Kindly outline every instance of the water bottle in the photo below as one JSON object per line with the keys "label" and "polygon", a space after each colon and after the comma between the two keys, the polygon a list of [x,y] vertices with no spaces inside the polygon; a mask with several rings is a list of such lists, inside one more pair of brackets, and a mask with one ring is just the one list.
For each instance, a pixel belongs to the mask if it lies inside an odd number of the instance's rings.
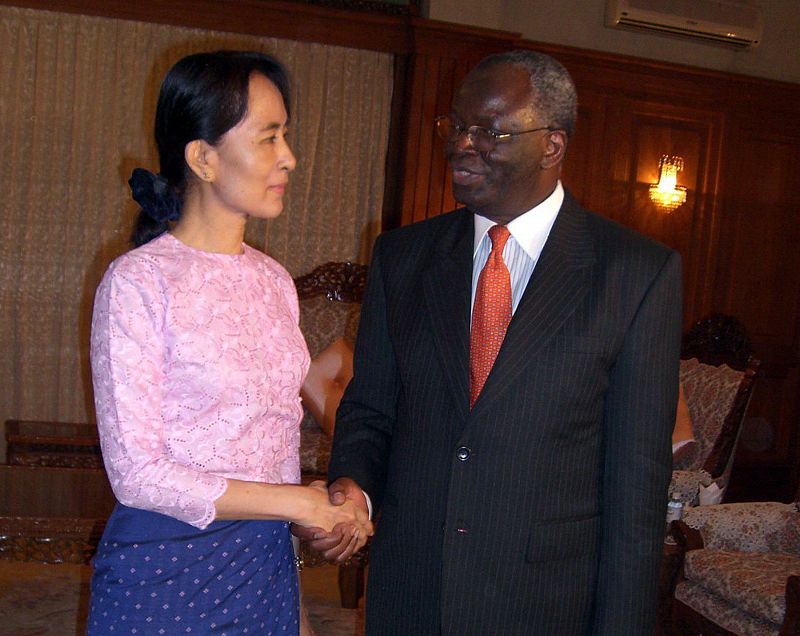
{"label": "water bottle", "polygon": [[682,501],[680,501],[678,492],[673,492],[667,506],[667,514],[666,518],[667,532],[669,536],[670,530],[671,522],[675,520],[679,520],[682,518],[684,505]]}

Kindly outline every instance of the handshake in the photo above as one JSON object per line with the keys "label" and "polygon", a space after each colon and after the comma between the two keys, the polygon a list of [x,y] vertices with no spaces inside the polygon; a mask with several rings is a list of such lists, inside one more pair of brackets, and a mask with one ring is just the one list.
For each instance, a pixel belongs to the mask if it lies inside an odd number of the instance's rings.
{"label": "handshake", "polygon": [[309,547],[330,562],[342,563],[363,547],[374,532],[374,527],[369,518],[367,499],[360,487],[350,478],[342,477],[333,482],[326,489],[324,481],[314,481],[308,486],[319,494],[314,497],[319,503],[319,516],[307,523],[293,523],[291,527],[294,535],[307,542]]}

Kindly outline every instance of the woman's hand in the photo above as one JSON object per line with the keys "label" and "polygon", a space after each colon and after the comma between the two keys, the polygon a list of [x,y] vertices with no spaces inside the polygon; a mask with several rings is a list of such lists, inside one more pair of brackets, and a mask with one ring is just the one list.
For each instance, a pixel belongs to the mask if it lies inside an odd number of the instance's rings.
{"label": "woman's hand", "polygon": [[[308,547],[319,554],[326,560],[333,563],[343,563],[363,546],[363,541],[359,542],[359,536],[354,533],[353,527],[345,523],[338,523],[330,533],[318,527],[307,527],[292,523],[292,532],[295,537],[307,542]],[[369,506],[366,495],[352,479],[342,477],[333,482],[328,489],[329,501],[335,505],[340,505],[349,500],[362,510],[369,511]],[[322,481],[315,481],[310,485],[324,488],[326,484]]]}
{"label": "woman's hand", "polygon": [[330,493],[321,480],[308,486],[292,484],[269,484],[228,479],[226,491],[215,501],[216,520],[247,519],[286,520],[294,523],[293,533],[300,538],[317,540],[321,550],[331,555],[324,558],[341,562],[363,546],[374,531],[369,515],[366,499],[357,485],[353,482],[350,490],[344,491],[341,486],[344,478],[331,485]]}
{"label": "woman's hand", "polygon": [[351,537],[350,542],[356,551],[362,547],[374,531],[373,526],[369,519],[367,510],[363,507],[350,500],[338,505],[331,504],[328,491],[322,482],[316,482],[304,488],[304,497],[308,505],[307,511],[302,518],[295,520],[298,525],[319,528],[329,533],[338,525],[342,524],[351,530]]}

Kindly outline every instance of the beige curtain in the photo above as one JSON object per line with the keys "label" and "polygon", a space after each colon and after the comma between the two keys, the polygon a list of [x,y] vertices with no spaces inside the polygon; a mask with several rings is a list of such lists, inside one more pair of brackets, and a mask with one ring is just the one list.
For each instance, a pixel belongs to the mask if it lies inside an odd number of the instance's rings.
{"label": "beige curtain", "polygon": [[280,260],[295,277],[328,260],[366,260],[371,243],[379,230],[392,84],[391,55],[307,43],[0,6],[0,137],[4,153],[0,165],[0,338],[0,423],[10,418],[92,421],[93,411],[87,353],[92,299],[97,284],[109,261],[128,248],[127,242],[136,211],[126,184],[133,167],[159,168],[151,133],[158,87],[165,72],[179,57],[195,51],[228,48],[259,49],[275,54],[289,67],[293,81],[292,144],[299,161],[291,183],[284,214],[276,221],[252,223],[246,240]]}

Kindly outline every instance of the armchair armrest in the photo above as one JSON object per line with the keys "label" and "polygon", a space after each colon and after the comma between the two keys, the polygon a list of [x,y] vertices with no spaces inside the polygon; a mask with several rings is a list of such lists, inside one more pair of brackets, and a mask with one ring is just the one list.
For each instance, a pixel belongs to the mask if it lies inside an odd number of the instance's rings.
{"label": "armchair armrest", "polygon": [[795,537],[800,530],[800,515],[796,504],[785,504],[777,502],[748,502],[746,503],[720,504],[693,508],[686,511],[683,518],[684,525],[699,531],[705,547],[722,550],[750,552],[762,552],[779,551],[798,552]]}
{"label": "armchair armrest", "polygon": [[704,548],[704,542],[700,531],[687,525],[683,520],[677,520],[671,522],[670,526],[671,532],[679,549],[680,553],[684,554],[689,551]]}

